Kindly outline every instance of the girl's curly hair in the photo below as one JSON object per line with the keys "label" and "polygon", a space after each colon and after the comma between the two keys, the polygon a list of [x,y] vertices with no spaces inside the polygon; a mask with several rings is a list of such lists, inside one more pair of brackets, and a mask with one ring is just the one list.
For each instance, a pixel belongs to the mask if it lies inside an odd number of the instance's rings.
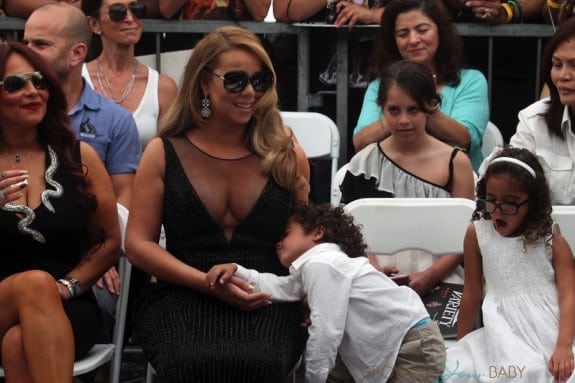
{"label": "girl's curly hair", "polygon": [[[492,176],[502,174],[506,174],[515,181],[519,183],[520,187],[528,194],[528,212],[523,223],[523,236],[526,244],[530,244],[534,243],[541,238],[551,238],[553,221],[551,216],[552,206],[549,188],[542,168],[538,160],[529,150],[521,148],[516,148],[506,145],[494,158],[505,157],[509,157],[517,159],[527,164],[535,171],[536,177],[532,177],[527,171],[515,164],[506,162],[498,162],[489,164],[484,174],[478,182],[476,188],[476,194],[478,199],[485,199],[487,180]],[[473,213],[472,219],[477,220],[481,218],[490,219],[489,213],[482,211],[478,206]]]}
{"label": "girl's curly hair", "polygon": [[366,251],[367,246],[364,241],[360,226],[355,224],[353,216],[345,212],[342,207],[334,207],[327,203],[314,205],[314,204],[299,203],[295,207],[290,219],[302,226],[305,233],[311,233],[314,229],[323,228],[325,232],[321,242],[328,242],[338,244],[342,251],[352,258],[366,256]]}

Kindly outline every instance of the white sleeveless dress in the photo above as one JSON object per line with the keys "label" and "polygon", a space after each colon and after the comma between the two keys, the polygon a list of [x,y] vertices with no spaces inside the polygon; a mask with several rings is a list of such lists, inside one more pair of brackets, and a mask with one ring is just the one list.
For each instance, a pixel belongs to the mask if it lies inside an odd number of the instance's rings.
{"label": "white sleeveless dress", "polygon": [[[548,370],[547,365],[550,357],[554,351],[558,333],[559,319],[558,293],[552,259],[551,240],[547,246],[543,240],[525,249],[521,237],[504,237],[498,234],[490,220],[479,220],[474,223],[481,252],[485,282],[485,295],[482,306],[484,327],[473,331],[447,349],[446,367],[443,377],[443,382],[516,382],[553,383],[553,377]],[[575,382],[575,377],[571,376],[568,382]]]}
{"label": "white sleeveless dress", "polygon": [[[148,73],[148,79],[143,97],[135,111],[132,114],[137,126],[141,145],[143,150],[149,141],[156,136],[157,130],[157,124],[159,116],[159,98],[158,94],[159,80],[159,73],[153,68],[147,67]],[[94,88],[93,84],[86,65],[85,63],[82,68],[82,74],[88,84],[93,88]]]}

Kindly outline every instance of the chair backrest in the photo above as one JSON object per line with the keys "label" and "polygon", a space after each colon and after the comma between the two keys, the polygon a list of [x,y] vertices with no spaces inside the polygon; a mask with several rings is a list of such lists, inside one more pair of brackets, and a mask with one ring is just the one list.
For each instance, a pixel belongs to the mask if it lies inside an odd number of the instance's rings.
{"label": "chair backrest", "polygon": [[483,157],[487,157],[492,151],[495,147],[504,145],[504,140],[502,135],[500,131],[496,125],[493,122],[489,121],[488,122],[482,138],[482,145],[481,149]]}
{"label": "chair backrest", "polygon": [[336,173],[338,168],[338,161],[340,149],[340,140],[339,131],[335,123],[328,117],[320,113],[314,112],[304,112],[282,111],[281,114],[284,124],[291,128],[308,158],[331,158],[331,172],[330,185]]}
{"label": "chair backrest", "polygon": [[193,49],[188,49],[184,50],[166,52],[162,52],[160,56],[160,69],[157,65],[157,58],[156,54],[152,54],[137,56],[136,58],[139,62],[152,68],[163,74],[167,75],[176,81],[178,88],[182,84],[184,71]]}
{"label": "chair backrest", "polygon": [[553,206],[552,216],[554,220],[559,226],[560,232],[567,241],[572,251],[575,252],[575,206],[559,205]]}
{"label": "chair backrest", "polygon": [[335,177],[333,177],[331,185],[331,193],[330,202],[332,206],[338,206],[340,203],[342,195],[340,187],[341,183],[342,183],[350,163],[346,163],[340,167],[337,171]]}
{"label": "chair backrest", "polygon": [[355,222],[361,225],[368,252],[378,254],[393,254],[400,251],[414,249],[426,251],[436,255],[443,255],[463,252],[463,239],[476,204],[471,200],[460,198],[365,198],[350,202],[343,208],[354,217]]}

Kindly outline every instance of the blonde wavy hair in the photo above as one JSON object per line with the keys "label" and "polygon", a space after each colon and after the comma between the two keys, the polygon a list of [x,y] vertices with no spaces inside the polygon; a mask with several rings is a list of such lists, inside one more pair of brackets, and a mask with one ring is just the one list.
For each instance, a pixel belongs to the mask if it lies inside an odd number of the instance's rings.
{"label": "blonde wavy hair", "polygon": [[181,86],[175,100],[160,123],[159,136],[165,137],[182,135],[189,130],[207,124],[207,120],[200,115],[201,101],[204,96],[201,84],[209,80],[221,54],[234,49],[243,49],[256,55],[261,61],[264,67],[273,74],[272,86],[255,102],[252,117],[246,133],[246,141],[249,148],[261,158],[263,170],[268,174],[281,186],[301,196],[302,191],[307,194],[309,186],[304,177],[298,174],[296,153],[292,139],[286,135],[278,106],[278,98],[276,90],[276,74],[271,60],[257,36],[248,30],[234,26],[224,26],[213,31],[196,44],[186,66]]}

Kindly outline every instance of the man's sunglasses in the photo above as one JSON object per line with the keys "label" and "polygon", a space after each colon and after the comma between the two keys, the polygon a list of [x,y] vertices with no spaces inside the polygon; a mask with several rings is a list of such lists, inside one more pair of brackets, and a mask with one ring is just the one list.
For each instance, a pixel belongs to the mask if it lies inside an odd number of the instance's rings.
{"label": "man's sunglasses", "polygon": [[144,3],[134,1],[130,3],[127,7],[123,4],[113,4],[109,6],[108,12],[110,20],[114,22],[120,22],[124,20],[127,14],[128,9],[135,18],[140,19],[144,18],[146,13],[146,7]]}
{"label": "man's sunglasses", "polygon": [[23,89],[26,85],[26,81],[31,81],[36,90],[44,90],[48,88],[48,85],[44,77],[40,72],[36,71],[37,72],[33,72],[21,74],[10,74],[4,77],[0,84],[6,92],[10,93],[14,93],[19,91]]}
{"label": "man's sunglasses", "polygon": [[223,80],[224,89],[231,93],[238,93],[243,91],[249,83],[250,83],[255,91],[261,93],[267,91],[272,84],[273,76],[270,71],[265,70],[256,73],[250,77],[246,72],[240,71],[234,71],[223,74],[225,75],[220,75],[214,72],[213,74]]}

